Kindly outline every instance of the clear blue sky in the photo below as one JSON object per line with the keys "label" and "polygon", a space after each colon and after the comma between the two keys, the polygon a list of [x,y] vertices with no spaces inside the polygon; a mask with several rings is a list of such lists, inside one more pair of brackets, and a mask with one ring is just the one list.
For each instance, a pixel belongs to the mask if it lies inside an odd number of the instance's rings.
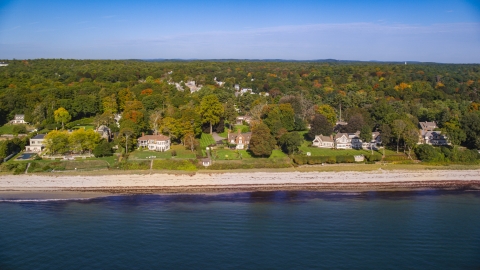
{"label": "clear blue sky", "polygon": [[305,60],[333,58],[343,60],[419,61],[455,63],[480,63],[480,1],[443,0],[361,1],[356,0],[318,1],[303,0],[291,1],[278,0],[208,1],[156,1],[138,0],[134,1],[48,0],[0,0],[0,59],[66,58],[87,59],[178,58],[185,59],[285,59]]}

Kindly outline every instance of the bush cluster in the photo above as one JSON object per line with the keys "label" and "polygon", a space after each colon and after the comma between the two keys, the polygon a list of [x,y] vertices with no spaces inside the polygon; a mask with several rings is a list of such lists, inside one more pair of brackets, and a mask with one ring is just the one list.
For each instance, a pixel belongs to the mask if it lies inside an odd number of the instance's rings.
{"label": "bush cluster", "polygon": [[449,147],[434,147],[430,145],[423,144],[418,146],[415,150],[415,153],[420,160],[425,162],[436,163],[478,163],[480,158],[480,154],[475,150],[462,149]]}

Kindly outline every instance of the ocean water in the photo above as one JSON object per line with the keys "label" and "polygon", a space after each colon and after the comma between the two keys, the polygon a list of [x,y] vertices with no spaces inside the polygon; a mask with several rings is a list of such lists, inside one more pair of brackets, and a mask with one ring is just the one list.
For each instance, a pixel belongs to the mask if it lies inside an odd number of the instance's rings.
{"label": "ocean water", "polygon": [[113,196],[89,199],[32,200],[24,199],[0,199],[0,269],[480,269],[480,192],[427,190],[406,192],[255,192],[213,195],[139,195]]}

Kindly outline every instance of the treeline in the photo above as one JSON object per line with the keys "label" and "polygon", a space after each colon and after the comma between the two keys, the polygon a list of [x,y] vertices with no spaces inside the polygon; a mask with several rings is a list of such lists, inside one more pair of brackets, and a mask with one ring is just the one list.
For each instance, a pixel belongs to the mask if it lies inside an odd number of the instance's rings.
{"label": "treeline", "polygon": [[[436,121],[439,127],[454,140],[454,145],[463,145],[471,149],[480,148],[480,97],[478,91],[480,84],[480,65],[374,63],[304,62],[212,62],[208,61],[168,62],[39,59],[8,61],[9,66],[0,68],[0,121],[4,124],[13,118],[14,114],[25,114],[25,120],[41,128],[56,129],[62,126],[55,119],[54,112],[61,107],[68,111],[73,122],[91,116],[97,125],[103,123],[118,131],[112,121],[114,113],[122,113],[121,128],[129,128],[138,136],[143,132],[150,133],[157,131],[170,135],[174,141],[183,142],[192,134],[196,136],[214,124],[233,121],[238,114],[249,114],[266,124],[273,138],[279,143],[282,136],[291,131],[302,130],[315,119],[315,115],[323,115],[326,119],[316,119],[316,127],[323,127],[327,122],[333,125],[338,120],[346,120],[349,124],[344,131],[348,132],[360,130],[381,131],[385,142],[393,147],[409,152],[415,144],[413,130],[417,128],[418,121]],[[206,122],[200,109],[202,100],[211,95],[216,96],[223,109],[217,109],[220,119]],[[200,91],[191,94],[185,84],[189,80],[203,86]],[[237,83],[240,89],[249,87],[255,94],[234,95]],[[185,91],[178,91],[174,83],[178,83]],[[327,136],[330,128],[318,131]],[[289,138],[284,138],[284,142],[288,144]]]}

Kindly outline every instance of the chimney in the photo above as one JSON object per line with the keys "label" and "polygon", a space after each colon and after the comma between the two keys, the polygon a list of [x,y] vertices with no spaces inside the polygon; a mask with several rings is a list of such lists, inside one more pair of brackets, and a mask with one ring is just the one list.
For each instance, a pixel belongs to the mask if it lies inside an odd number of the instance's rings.
{"label": "chimney", "polygon": [[143,131],[142,133],[142,137],[145,136]]}

